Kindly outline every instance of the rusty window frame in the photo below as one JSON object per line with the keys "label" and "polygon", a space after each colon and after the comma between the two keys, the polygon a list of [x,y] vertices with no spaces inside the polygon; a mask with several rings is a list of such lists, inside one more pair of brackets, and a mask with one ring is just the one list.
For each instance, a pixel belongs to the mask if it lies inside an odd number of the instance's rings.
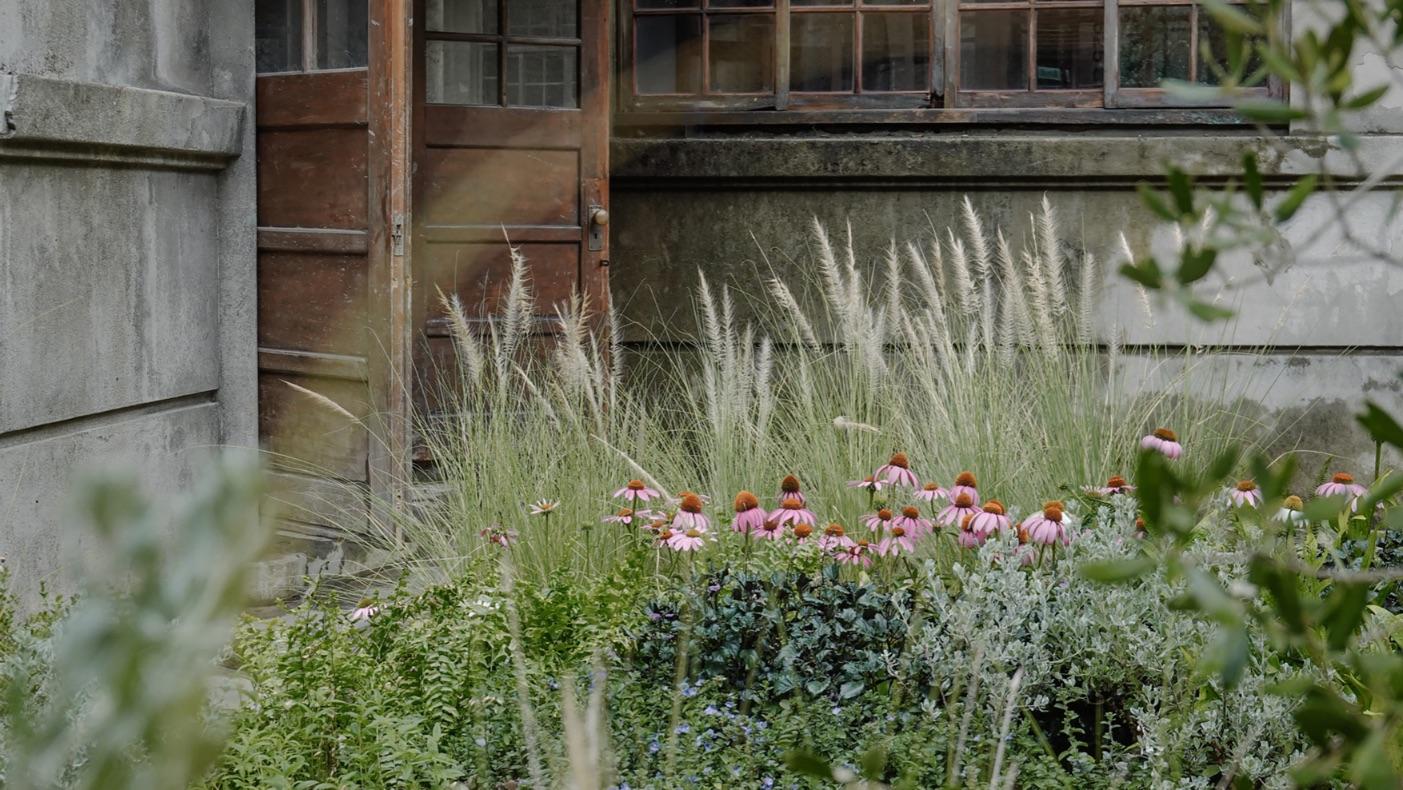
{"label": "rusty window frame", "polygon": [[508,9],[510,0],[497,0],[497,31],[493,33],[473,33],[431,30],[425,27],[424,33],[425,49],[429,41],[493,43],[497,49],[497,103],[480,105],[451,103],[441,106],[478,106],[520,109],[543,109],[530,105],[513,105],[508,102],[509,44],[572,47],[575,53],[575,108],[544,108],[549,109],[577,109],[582,99],[583,87],[580,83],[581,76],[580,61],[583,41],[579,34],[579,26],[583,11],[577,0],[576,9],[576,36],[565,37],[513,34],[509,32]]}

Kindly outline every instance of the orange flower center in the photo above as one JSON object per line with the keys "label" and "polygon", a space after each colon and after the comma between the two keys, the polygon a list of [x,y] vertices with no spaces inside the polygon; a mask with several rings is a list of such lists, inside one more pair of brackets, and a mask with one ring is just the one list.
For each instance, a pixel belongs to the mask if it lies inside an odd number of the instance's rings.
{"label": "orange flower center", "polygon": [[1027,544],[1029,540],[1028,530],[1020,524],[1017,530],[1018,539],[1020,544]]}
{"label": "orange flower center", "polygon": [[734,510],[738,513],[744,512],[758,507],[759,503],[757,497],[752,493],[748,491],[741,491],[736,496],[734,502]]}
{"label": "orange flower center", "polygon": [[1064,503],[1059,500],[1049,500],[1044,503],[1044,508],[1054,508],[1060,510],[1065,510]]}
{"label": "orange flower center", "polygon": [[1240,480],[1236,485],[1236,490],[1243,492],[1248,492],[1256,490],[1257,486],[1253,480]]}
{"label": "orange flower center", "polygon": [[860,539],[856,541],[856,546],[861,549],[865,549],[869,547],[870,543],[865,539]]}
{"label": "orange flower center", "polygon": [[964,486],[973,488],[977,487],[976,479],[972,472],[967,471],[963,471],[956,477],[955,484],[959,486]]}
{"label": "orange flower center", "polygon": [[877,516],[880,520],[885,521],[890,521],[893,515],[891,510],[883,508],[877,512]]}
{"label": "orange flower center", "polygon": [[889,461],[889,465],[905,469],[909,468],[909,461],[907,455],[901,452],[897,452],[892,455]]}
{"label": "orange flower center", "polygon": [[1146,528],[1146,523],[1143,517],[1137,517],[1135,523],[1136,529],[1142,531]]}
{"label": "orange flower center", "polygon": [[783,509],[790,510],[797,510],[802,508],[803,504],[801,500],[795,497],[786,497],[781,504]]}
{"label": "orange flower center", "polygon": [[627,488],[631,490],[638,491],[644,490],[645,486],[641,480],[633,479],[628,482]]}
{"label": "orange flower center", "polygon": [[659,539],[663,541],[667,541],[672,537],[674,533],[669,529],[664,529],[659,535]]}
{"label": "orange flower center", "polygon": [[1107,488],[1118,489],[1126,487],[1127,483],[1124,477],[1117,475],[1110,478],[1107,483]]}
{"label": "orange flower center", "polygon": [[923,485],[923,489],[926,491],[937,491],[939,487],[936,483],[929,482]]}
{"label": "orange flower center", "polygon": [[1043,514],[1045,519],[1060,523],[1063,519],[1063,512],[1060,508],[1048,506],[1044,509]]}
{"label": "orange flower center", "polygon": [[1343,484],[1350,484],[1354,483],[1354,478],[1350,473],[1339,472],[1334,474],[1332,479],[1334,483]]}
{"label": "orange flower center", "polygon": [[692,513],[700,513],[703,506],[700,496],[691,492],[687,492],[682,496],[680,506],[681,510]]}
{"label": "orange flower center", "polygon": [[891,534],[892,536],[898,538],[903,537],[906,533],[905,528],[898,526],[892,527]]}
{"label": "orange flower center", "polygon": [[962,531],[970,531],[974,514],[964,516],[961,522],[961,527]]}
{"label": "orange flower center", "polygon": [[959,508],[967,508],[972,507],[973,501],[969,494],[965,493],[961,493],[956,498],[954,502],[955,506]]}
{"label": "orange flower center", "polygon": [[800,491],[800,481],[793,475],[787,475],[781,482],[781,491],[788,493],[796,493]]}
{"label": "orange flower center", "polygon": [[832,537],[843,537],[845,530],[841,525],[836,523],[831,523],[825,529],[825,535]]}
{"label": "orange flower center", "polygon": [[793,531],[795,536],[800,539],[804,539],[808,537],[812,534],[812,529],[809,525],[801,523],[795,527]]}
{"label": "orange flower center", "polygon": [[1005,514],[1005,509],[1000,501],[992,499],[985,503],[984,508],[983,508],[985,512],[1001,516]]}
{"label": "orange flower center", "polygon": [[1291,495],[1285,498],[1284,503],[1285,507],[1290,509],[1299,511],[1303,508],[1303,504],[1302,500],[1299,496]]}
{"label": "orange flower center", "polygon": [[624,508],[619,510],[618,517],[623,518],[631,518],[633,515],[633,510],[628,508]]}
{"label": "orange flower center", "polygon": [[1173,430],[1161,427],[1154,430],[1152,434],[1156,437],[1164,441],[1177,442],[1177,436]]}
{"label": "orange flower center", "polygon": [[919,517],[919,510],[913,506],[908,506],[902,509],[902,513],[905,518],[914,519]]}
{"label": "orange flower center", "polygon": [[694,528],[690,529],[685,533],[687,537],[692,538],[696,538],[700,537],[702,533]]}

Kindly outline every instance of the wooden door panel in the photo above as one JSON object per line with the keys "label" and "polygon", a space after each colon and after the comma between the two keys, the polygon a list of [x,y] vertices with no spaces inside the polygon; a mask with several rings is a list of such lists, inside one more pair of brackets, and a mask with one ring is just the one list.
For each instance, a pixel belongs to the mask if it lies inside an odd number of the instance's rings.
{"label": "wooden door panel", "polygon": [[[440,290],[447,295],[457,294],[469,318],[482,318],[500,314],[510,285],[511,257],[509,248],[503,243],[479,243],[475,244],[430,244],[425,247],[426,257],[420,269],[423,284],[436,296]],[[548,312],[552,305],[567,302],[576,286],[575,278],[579,263],[577,244],[556,244],[526,243],[519,246],[520,253],[526,258],[538,307]],[[428,308],[427,317],[432,320],[443,315],[436,299]]]}
{"label": "wooden door panel", "polygon": [[578,227],[580,223],[580,169],[578,152],[570,150],[522,150],[487,148],[433,148],[426,151],[423,160],[423,194],[420,210],[423,222],[435,226],[489,225],[494,226],[540,226],[561,225]]}
{"label": "wooden door panel", "polygon": [[368,122],[368,72],[364,68],[344,71],[266,75],[258,77],[256,84],[257,120],[260,130],[284,127],[333,126],[365,126]]}
{"label": "wooden door panel", "polygon": [[365,127],[292,129],[281,127],[260,132],[257,141],[259,168],[258,191],[258,224],[262,227],[290,227],[365,230],[368,224],[367,159],[367,138]]}
{"label": "wooden door panel", "polygon": [[[367,480],[368,437],[364,424],[369,411],[365,382],[264,370],[259,377],[259,420],[264,449],[270,453],[275,466],[309,475],[329,477],[346,481],[363,482]],[[289,382],[323,396],[351,414],[355,419],[350,419],[336,409],[292,387]]]}
{"label": "wooden door panel", "polygon": [[367,356],[367,284],[366,257],[362,255],[317,254],[265,251],[258,259],[258,343],[263,348],[360,356]]}

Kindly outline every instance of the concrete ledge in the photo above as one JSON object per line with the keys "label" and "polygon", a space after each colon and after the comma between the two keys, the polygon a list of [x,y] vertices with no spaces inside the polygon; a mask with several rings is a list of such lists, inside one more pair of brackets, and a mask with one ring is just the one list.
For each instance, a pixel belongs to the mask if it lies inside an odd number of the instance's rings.
{"label": "concrete ledge", "polygon": [[0,74],[0,158],[56,159],[188,169],[220,169],[240,153],[245,106],[239,102],[169,92],[58,79],[26,74]]}
{"label": "concrete ledge", "polygon": [[1256,149],[1265,176],[1282,182],[1319,169],[1321,160],[1345,182],[1357,180],[1385,166],[1393,170],[1386,181],[1401,182],[1403,135],[1377,135],[1364,138],[1355,158],[1324,137],[1295,136],[1277,139],[1226,132],[1129,133],[1063,132],[1040,134],[963,133],[736,135],[647,139],[615,138],[611,145],[612,178],[621,189],[664,184],[727,188],[830,186],[834,183],[888,187],[949,185],[965,189],[1039,187],[1046,185],[1119,187],[1162,176],[1165,164],[1171,161],[1209,180],[1239,174],[1243,152]]}

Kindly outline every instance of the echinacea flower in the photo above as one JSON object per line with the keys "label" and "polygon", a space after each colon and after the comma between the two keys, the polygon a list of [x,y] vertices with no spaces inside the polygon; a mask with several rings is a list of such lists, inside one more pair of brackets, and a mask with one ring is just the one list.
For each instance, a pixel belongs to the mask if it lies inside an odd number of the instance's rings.
{"label": "echinacea flower", "polygon": [[362,598],[358,603],[357,608],[352,611],[349,616],[352,623],[368,623],[372,617],[376,615],[380,611],[380,607],[375,605],[370,598]]}
{"label": "echinacea flower", "polygon": [[850,538],[846,537],[844,528],[840,524],[830,523],[825,529],[818,542],[821,549],[829,551],[853,545],[854,541]]}
{"label": "echinacea flower", "polygon": [[873,476],[868,476],[862,480],[850,481],[847,482],[847,487],[865,490],[871,493],[879,491],[888,483]]}
{"label": "echinacea flower", "polygon": [[[1135,523],[1135,530],[1134,537],[1141,539],[1145,538],[1147,534],[1146,527],[1146,523],[1143,517],[1137,517]],[[1297,500],[1299,502],[1298,497]]]}
{"label": "echinacea flower", "polygon": [[975,508],[976,500],[968,493],[963,492],[956,494],[952,489],[952,501],[950,505],[943,509],[937,517],[936,522],[944,526],[951,526],[961,524],[966,516],[971,516],[980,512]]}
{"label": "echinacea flower", "polygon": [[984,504],[982,511],[966,518],[962,523],[967,523],[969,528],[982,542],[998,532],[1011,528],[1010,521],[1001,502],[992,498]]}
{"label": "echinacea flower", "polygon": [[1230,502],[1236,507],[1258,507],[1262,501],[1262,494],[1254,480],[1247,479],[1239,481],[1234,488],[1229,490],[1228,495]]}
{"label": "echinacea flower", "polygon": [[674,532],[665,544],[672,549],[681,552],[690,552],[699,550],[704,544],[703,536],[706,530],[697,528],[692,528],[682,532]]}
{"label": "echinacea flower", "polygon": [[781,480],[780,491],[775,500],[781,502],[787,499],[797,499],[801,506],[806,506],[807,502],[806,498],[802,493],[799,479],[793,475],[788,475]]}
{"label": "echinacea flower", "polygon": [[975,516],[966,516],[962,521],[961,526],[957,535],[957,543],[961,548],[968,549],[978,548],[984,542],[983,538],[972,529],[972,522]]}
{"label": "echinacea flower", "polygon": [[1115,475],[1108,480],[1105,486],[1099,487],[1089,486],[1085,489],[1090,493],[1092,493],[1102,496],[1110,496],[1116,494],[1128,494],[1134,491],[1135,487],[1129,484],[1123,476]]}
{"label": "echinacea flower", "polygon": [[1303,510],[1303,503],[1300,497],[1293,495],[1289,495],[1284,499],[1282,508],[1278,510],[1274,517],[1279,522],[1290,525],[1297,525],[1305,523],[1306,519]]}
{"label": "echinacea flower", "polygon": [[700,496],[692,492],[684,492],[679,503],[678,510],[672,521],[672,528],[684,532],[695,529],[706,530],[709,525],[708,519],[702,512],[703,502]]}
{"label": "echinacea flower", "polygon": [[919,484],[916,477],[909,467],[909,460],[905,453],[897,452],[892,455],[887,464],[880,467],[874,472],[874,477],[882,479],[889,484],[914,488]]}
{"label": "echinacea flower", "polygon": [[1367,489],[1362,485],[1355,483],[1352,475],[1342,472],[1337,472],[1333,476],[1331,481],[1323,484],[1316,489],[1316,494],[1320,496],[1346,496],[1350,498],[1350,511],[1357,509],[1358,499],[1367,493]]}
{"label": "echinacea flower", "polygon": [[872,546],[866,539],[860,539],[847,545],[839,547],[834,550],[835,559],[841,563],[853,565],[870,566],[872,561],[871,556]]}
{"label": "echinacea flower", "polygon": [[754,534],[759,537],[765,539],[776,540],[784,536],[784,523],[773,518],[769,518],[764,521]]}
{"label": "echinacea flower", "polygon": [[804,542],[812,536],[814,529],[812,525],[800,523],[793,526],[792,534],[795,540],[800,543]]}
{"label": "echinacea flower", "polygon": [[766,520],[766,513],[759,505],[758,498],[752,493],[748,491],[740,491],[734,499],[734,508],[736,515],[732,525],[733,530],[744,534],[748,534],[761,528]]}
{"label": "echinacea flower", "polygon": [[558,500],[540,499],[530,505],[530,514],[535,515],[548,516],[558,508],[560,504]]}
{"label": "echinacea flower", "polygon": [[972,506],[977,506],[980,502],[976,479],[973,473],[969,471],[962,471],[957,477],[954,485],[949,491],[948,497],[952,502],[963,494],[968,496]]}
{"label": "echinacea flower", "polygon": [[1038,545],[1053,545],[1059,542],[1069,545],[1070,539],[1064,521],[1064,511],[1050,502],[1043,510],[1028,517],[1021,525],[1027,532],[1029,542]]}
{"label": "echinacea flower", "polygon": [[1162,427],[1156,429],[1151,433],[1143,437],[1140,444],[1143,449],[1157,451],[1172,460],[1179,458],[1182,453],[1182,446],[1179,442],[1174,431]]}
{"label": "echinacea flower", "polygon": [[621,498],[635,503],[639,501],[645,502],[662,495],[657,489],[647,487],[641,480],[632,479],[624,487],[614,492],[613,497]]}
{"label": "echinacea flower", "polygon": [[651,510],[634,510],[630,508],[621,508],[616,514],[604,517],[602,523],[616,523],[626,525],[632,525],[636,520],[645,521],[649,521],[653,519],[655,515]]}
{"label": "echinacea flower", "polygon": [[915,551],[915,537],[901,526],[893,526],[888,535],[880,540],[875,549],[878,556],[895,556],[904,552],[909,553]]}
{"label": "echinacea flower", "polygon": [[880,536],[885,534],[892,528],[894,515],[890,509],[882,508],[875,513],[867,515],[863,519],[863,524],[868,529],[875,532]]}
{"label": "echinacea flower", "polygon": [[503,548],[509,548],[516,540],[517,533],[513,530],[509,530],[497,525],[480,530],[480,536],[488,542],[499,546]]}
{"label": "echinacea flower", "polygon": [[926,482],[920,490],[916,491],[913,495],[915,499],[927,502],[932,503],[939,499],[943,499],[948,498],[948,492],[933,482]]}
{"label": "echinacea flower", "polygon": [[913,540],[922,538],[933,531],[933,526],[930,521],[921,517],[919,509],[913,506],[907,506],[902,509],[901,513],[894,518],[892,523],[894,527],[903,529]]}
{"label": "echinacea flower", "polygon": [[768,519],[776,521],[781,525],[804,523],[812,525],[816,523],[816,517],[813,512],[805,508],[803,504],[798,498],[788,497],[781,501],[781,506],[770,513]]}

